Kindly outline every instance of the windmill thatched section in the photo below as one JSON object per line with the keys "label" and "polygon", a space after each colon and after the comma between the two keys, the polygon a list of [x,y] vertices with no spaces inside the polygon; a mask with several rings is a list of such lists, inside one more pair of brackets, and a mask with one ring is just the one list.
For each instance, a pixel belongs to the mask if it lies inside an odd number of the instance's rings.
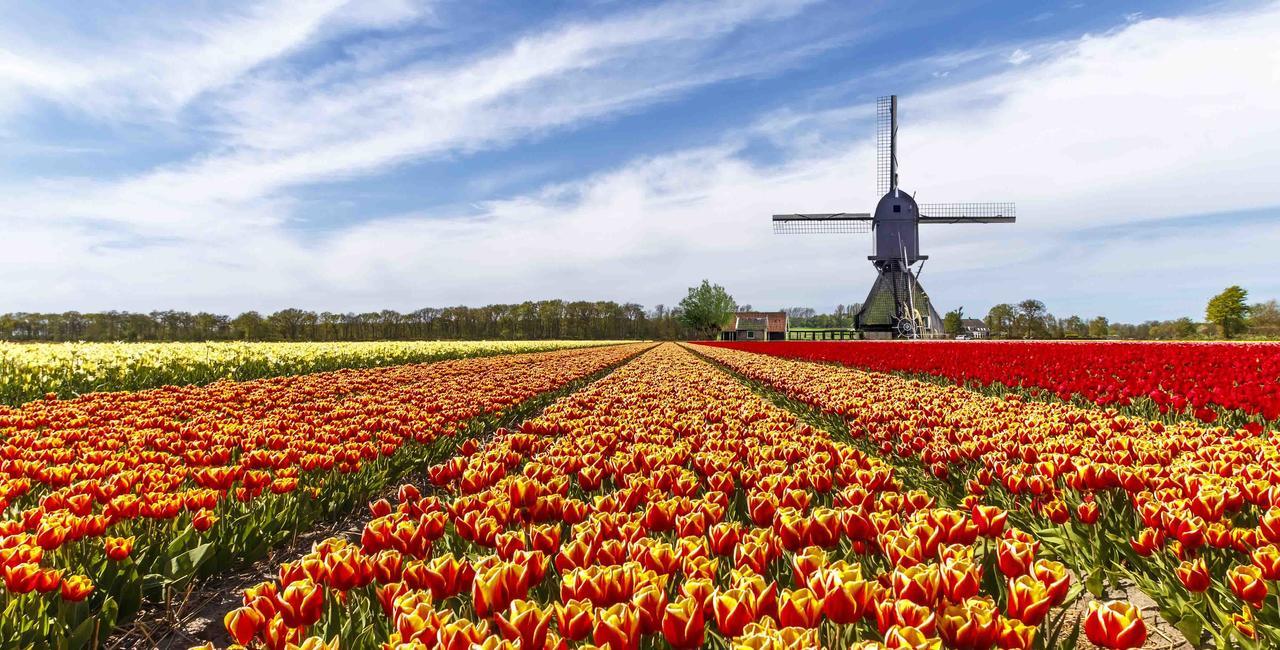
{"label": "windmill thatched section", "polygon": [[898,270],[885,270],[879,274],[860,310],[855,317],[857,329],[868,331],[892,331],[897,327],[902,314],[909,314],[914,306],[915,321],[922,333],[942,333],[942,319],[932,304],[931,300],[919,282],[908,276],[906,272]]}

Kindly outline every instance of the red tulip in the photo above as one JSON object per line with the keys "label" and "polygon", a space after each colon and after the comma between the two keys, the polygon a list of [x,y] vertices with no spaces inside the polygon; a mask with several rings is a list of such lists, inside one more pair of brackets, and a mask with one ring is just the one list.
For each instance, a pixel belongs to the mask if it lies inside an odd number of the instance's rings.
{"label": "red tulip", "polygon": [[701,647],[705,641],[705,622],[702,605],[693,598],[686,596],[666,605],[661,626],[664,638],[675,648],[692,648]]}
{"label": "red tulip", "polygon": [[1138,609],[1128,602],[1115,602],[1103,604],[1096,601],[1091,601],[1084,623],[1085,634],[1092,643],[1113,650],[1125,650],[1141,647],[1147,640],[1147,629]]}

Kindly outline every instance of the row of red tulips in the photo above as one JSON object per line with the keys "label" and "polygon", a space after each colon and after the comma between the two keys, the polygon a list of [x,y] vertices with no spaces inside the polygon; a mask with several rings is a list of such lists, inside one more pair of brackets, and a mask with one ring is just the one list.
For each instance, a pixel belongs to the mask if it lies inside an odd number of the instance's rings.
{"label": "row of red tulips", "polygon": [[950,502],[979,498],[1008,509],[1010,515],[1077,573],[1096,594],[1120,580],[1134,580],[1160,605],[1163,615],[1197,645],[1207,641],[1221,646],[1274,647],[1280,643],[1280,602],[1265,597],[1275,593],[1280,571],[1280,474],[1275,467],[1280,451],[1274,439],[1245,429],[1162,423],[1125,416],[1115,411],[1023,399],[1015,395],[985,396],[966,389],[830,365],[796,361],[710,346],[695,349],[747,378],[840,419],[851,435],[901,469],[928,478]]}
{"label": "row of red tulips", "polygon": [[[224,622],[236,643],[272,648],[583,648],[669,647],[931,649],[1042,648],[1072,639],[1064,614],[1079,592],[1063,564],[1041,557],[1039,541],[1007,522],[1007,513],[974,494],[953,508],[941,506],[925,491],[905,489],[890,464],[799,422],[734,379],[674,345],[664,344],[581,391],[565,397],[515,430],[503,430],[483,444],[464,442],[451,459],[428,467],[429,492],[403,487],[396,503],[377,501],[358,541],[338,538],[319,543],[309,555],[281,566],[278,578],[250,588]],[[1083,627],[1091,640],[1108,648],[1139,648],[1146,638],[1145,623],[1130,603],[1094,603]]]}
{"label": "row of red tulips", "polygon": [[5,607],[0,614],[0,635],[5,647],[86,647],[107,636],[114,624],[136,612],[143,596],[159,599],[192,579],[259,556],[317,520],[360,504],[413,466],[450,450],[454,438],[536,396],[607,369],[644,349],[634,345],[460,360],[371,370],[341,371],[285,378],[128,393],[102,393],[65,401],[36,401],[0,414],[0,559]]}
{"label": "row of red tulips", "polygon": [[1258,343],[991,342],[817,342],[717,343],[712,345],[796,359],[833,362],[874,371],[925,374],[945,378],[962,384],[1026,389],[1029,393],[1053,395],[1066,401],[1077,399],[1104,406],[1134,406],[1156,414],[1189,415],[1211,424],[1226,413],[1234,424],[1260,428],[1264,423],[1280,421],[1280,344]]}

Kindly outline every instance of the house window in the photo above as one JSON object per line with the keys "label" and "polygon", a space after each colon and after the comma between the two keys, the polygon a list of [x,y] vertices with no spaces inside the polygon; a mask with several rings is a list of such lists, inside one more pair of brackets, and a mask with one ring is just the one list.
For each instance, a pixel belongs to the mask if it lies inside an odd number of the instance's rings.
{"label": "house window", "polygon": [[747,338],[753,339],[754,338],[754,331],[749,331],[745,334],[747,334]]}

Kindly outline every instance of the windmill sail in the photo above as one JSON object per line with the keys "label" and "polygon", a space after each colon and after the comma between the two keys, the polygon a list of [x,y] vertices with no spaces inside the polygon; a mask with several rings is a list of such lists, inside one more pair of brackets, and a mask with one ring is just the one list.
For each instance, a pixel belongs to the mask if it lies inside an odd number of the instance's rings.
{"label": "windmill sail", "polygon": [[774,234],[853,234],[870,232],[872,217],[869,213],[821,213],[819,214],[799,214],[773,215]]}
{"label": "windmill sail", "polygon": [[877,182],[877,196],[883,196],[897,187],[897,169],[896,146],[897,121],[896,117],[897,97],[893,95],[878,98],[876,112]]}
{"label": "windmill sail", "polygon": [[1015,204],[1010,202],[987,202],[983,203],[919,203],[920,218],[919,223],[1012,223],[1016,221],[1016,211]]}

